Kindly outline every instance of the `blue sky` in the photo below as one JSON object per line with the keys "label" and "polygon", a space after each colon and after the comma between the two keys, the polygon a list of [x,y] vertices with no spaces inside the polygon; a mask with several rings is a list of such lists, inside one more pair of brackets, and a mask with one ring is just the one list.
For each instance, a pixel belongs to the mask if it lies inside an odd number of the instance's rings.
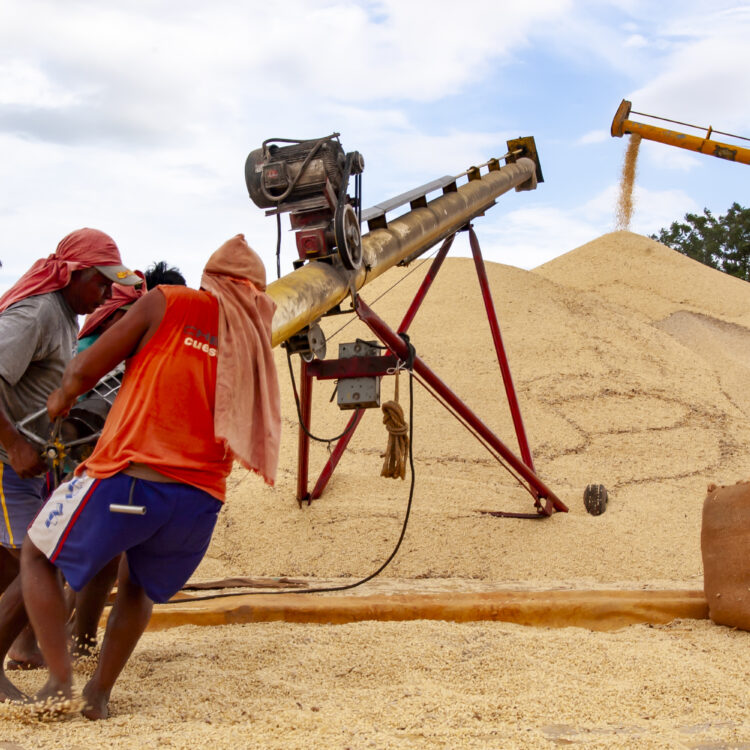
{"label": "blue sky", "polygon": [[[168,0],[118,2],[2,0],[0,16],[0,291],[7,289],[35,259],[51,253],[62,236],[81,225],[99,228],[116,238],[126,264],[142,268],[162,258],[182,269],[191,285],[198,285],[205,258],[227,238],[242,231],[274,276],[275,224],[248,200],[243,174],[245,155],[268,137],[312,138],[338,130],[345,149],[361,151],[367,161],[363,179],[365,207],[445,174],[455,174],[504,152],[507,138],[534,135],[545,179],[535,192],[509,193],[475,226],[488,259],[529,269],[612,230],[620,171],[627,141],[609,136],[612,117],[624,97],[638,110],[750,137],[750,3],[529,0],[521,4],[484,0],[287,0],[283,3]],[[704,207],[721,214],[735,201],[747,207],[749,167],[646,141],[641,146],[632,231],[647,234]],[[292,234],[285,232],[282,273],[289,271],[295,254]]]}

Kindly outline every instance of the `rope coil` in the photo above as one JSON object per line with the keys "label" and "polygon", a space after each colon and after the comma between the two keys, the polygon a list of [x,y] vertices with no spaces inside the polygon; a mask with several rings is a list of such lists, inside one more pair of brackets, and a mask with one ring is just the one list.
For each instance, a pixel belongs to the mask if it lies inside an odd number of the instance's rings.
{"label": "rope coil", "polygon": [[409,429],[399,402],[399,374],[402,367],[411,370],[413,365],[414,349],[405,333],[401,335],[409,347],[408,363],[400,363],[395,372],[395,381],[394,400],[383,403],[381,407],[383,412],[383,422],[389,434],[381,476],[388,478],[405,478],[406,466],[409,455]]}
{"label": "rope coil", "polygon": [[381,471],[381,476],[389,478],[399,478],[403,480],[405,476],[409,447],[409,429],[404,417],[403,409],[398,402],[398,397],[393,401],[389,401],[382,404],[383,422],[389,434],[387,446]]}

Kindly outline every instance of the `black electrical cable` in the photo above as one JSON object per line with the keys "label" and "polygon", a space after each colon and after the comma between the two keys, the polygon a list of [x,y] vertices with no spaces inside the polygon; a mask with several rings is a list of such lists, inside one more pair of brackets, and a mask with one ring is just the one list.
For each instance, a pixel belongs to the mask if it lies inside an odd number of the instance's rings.
{"label": "black electrical cable", "polygon": [[[342,433],[337,436],[329,438],[323,438],[313,435],[309,430],[302,417],[301,406],[295,379],[293,368],[291,361],[291,354],[287,348],[287,357],[293,391],[299,423],[306,435],[315,441],[329,444],[338,440],[345,436],[355,428],[356,424],[356,420],[352,421]],[[355,409],[356,413],[362,409]]]}
{"label": "black electrical cable", "polygon": [[277,279],[281,279],[281,266],[280,262],[281,244],[281,217],[280,213],[276,213],[277,233],[276,261],[277,271]]}
{"label": "black electrical cable", "polygon": [[355,152],[350,152],[346,157],[342,175],[338,198],[338,204],[341,205],[345,202],[347,189],[354,158]]}
{"label": "black electrical cable", "polygon": [[362,176],[361,172],[356,175],[355,180],[355,199],[357,210],[357,219],[361,230],[361,225],[362,221],[361,217],[362,205]]}
{"label": "black electrical cable", "polygon": [[[261,180],[260,187],[263,194],[266,199],[277,204],[277,206],[288,198],[304,173],[313,157],[324,143],[338,137],[338,133],[315,140],[312,148],[303,161],[299,171],[287,188],[281,195],[270,195]],[[292,141],[292,139],[283,139],[275,138],[264,141],[263,148],[265,149],[267,143],[271,141],[284,141],[300,143],[305,141]]]}
{"label": "black electrical cable", "polygon": [[353,583],[340,586],[305,589],[290,589],[275,591],[232,592],[180,600],[171,600],[165,603],[185,604],[199,601],[238,596],[269,594],[295,594],[328,593],[349,590],[360,586],[378,576],[394,559],[404,539],[412,507],[415,483],[415,473],[413,451],[414,409],[413,386],[413,365],[415,354],[415,350],[407,334],[401,332],[400,336],[404,339],[408,349],[408,356],[404,366],[409,372],[409,445],[410,487],[406,510],[399,538],[394,548],[386,560],[376,570],[365,577]]}
{"label": "black electrical cable", "polygon": [[[397,281],[385,290],[370,303],[372,306],[389,293],[413,273],[419,270],[425,263],[433,258],[437,254],[438,250],[437,249],[423,259]],[[358,319],[353,317],[326,338],[330,341],[335,337],[349,325]]]}

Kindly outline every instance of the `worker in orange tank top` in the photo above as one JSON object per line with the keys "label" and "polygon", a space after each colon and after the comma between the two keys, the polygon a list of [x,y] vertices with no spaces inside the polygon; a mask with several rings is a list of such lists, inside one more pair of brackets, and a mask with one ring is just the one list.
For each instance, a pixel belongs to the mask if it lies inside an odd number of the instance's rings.
{"label": "worker in orange tank top", "polygon": [[277,464],[280,430],[279,392],[271,349],[271,320],[276,305],[265,293],[265,272],[259,257],[248,247],[242,235],[237,235],[212,255],[204,271],[200,290],[159,286],[137,301],[124,317],[68,365],[60,388],[47,400],[50,419],[65,414],[77,398],[125,358],[125,377],[93,454],[78,469],[74,478],[59,487],[30,526],[22,554],[24,602],[49,670],[48,680],[36,697],[41,700],[71,697],[72,668],[67,646],[63,595],[56,571],[61,570],[71,587],[78,590],[115,556],[125,552],[119,573],[117,596],[108,622],[97,668],[84,689],[84,715],[94,720],[108,717],[110,691],[150,619],[153,602],[165,602],[182,587],[205,555],[225,493],[225,481],[235,459],[273,484]]}

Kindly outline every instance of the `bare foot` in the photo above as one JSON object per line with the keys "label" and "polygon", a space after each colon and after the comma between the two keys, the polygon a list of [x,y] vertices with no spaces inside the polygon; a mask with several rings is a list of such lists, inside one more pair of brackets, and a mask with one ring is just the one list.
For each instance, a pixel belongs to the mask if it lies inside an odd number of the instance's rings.
{"label": "bare foot", "polygon": [[72,696],[72,686],[71,681],[65,682],[61,682],[51,677],[48,680],[35,696],[35,702],[42,703],[46,701],[56,702],[57,701],[69,701]]}
{"label": "bare foot", "polygon": [[80,698],[67,697],[59,690],[57,694],[43,698],[38,696],[34,699],[28,701],[26,707],[30,716],[37,720],[43,721],[58,720],[70,717],[80,712],[85,705],[84,701]]}
{"label": "bare foot", "polygon": [[30,670],[42,668],[46,665],[43,656],[39,650],[29,653],[23,653],[10,651],[8,656],[8,660],[5,668],[9,671]]}
{"label": "bare foot", "polygon": [[0,672],[0,702],[11,701],[26,701],[28,697],[12,684],[4,674]]}
{"label": "bare foot", "polygon": [[86,704],[82,712],[83,716],[92,720],[100,720],[108,718],[109,714],[108,704],[109,698],[109,694],[93,688],[90,681],[83,689],[83,698]]}
{"label": "bare foot", "polygon": [[36,669],[45,666],[45,662],[37,643],[33,630],[27,625],[20,633],[11,646],[8,652],[8,662],[7,669],[12,670],[17,670]]}

